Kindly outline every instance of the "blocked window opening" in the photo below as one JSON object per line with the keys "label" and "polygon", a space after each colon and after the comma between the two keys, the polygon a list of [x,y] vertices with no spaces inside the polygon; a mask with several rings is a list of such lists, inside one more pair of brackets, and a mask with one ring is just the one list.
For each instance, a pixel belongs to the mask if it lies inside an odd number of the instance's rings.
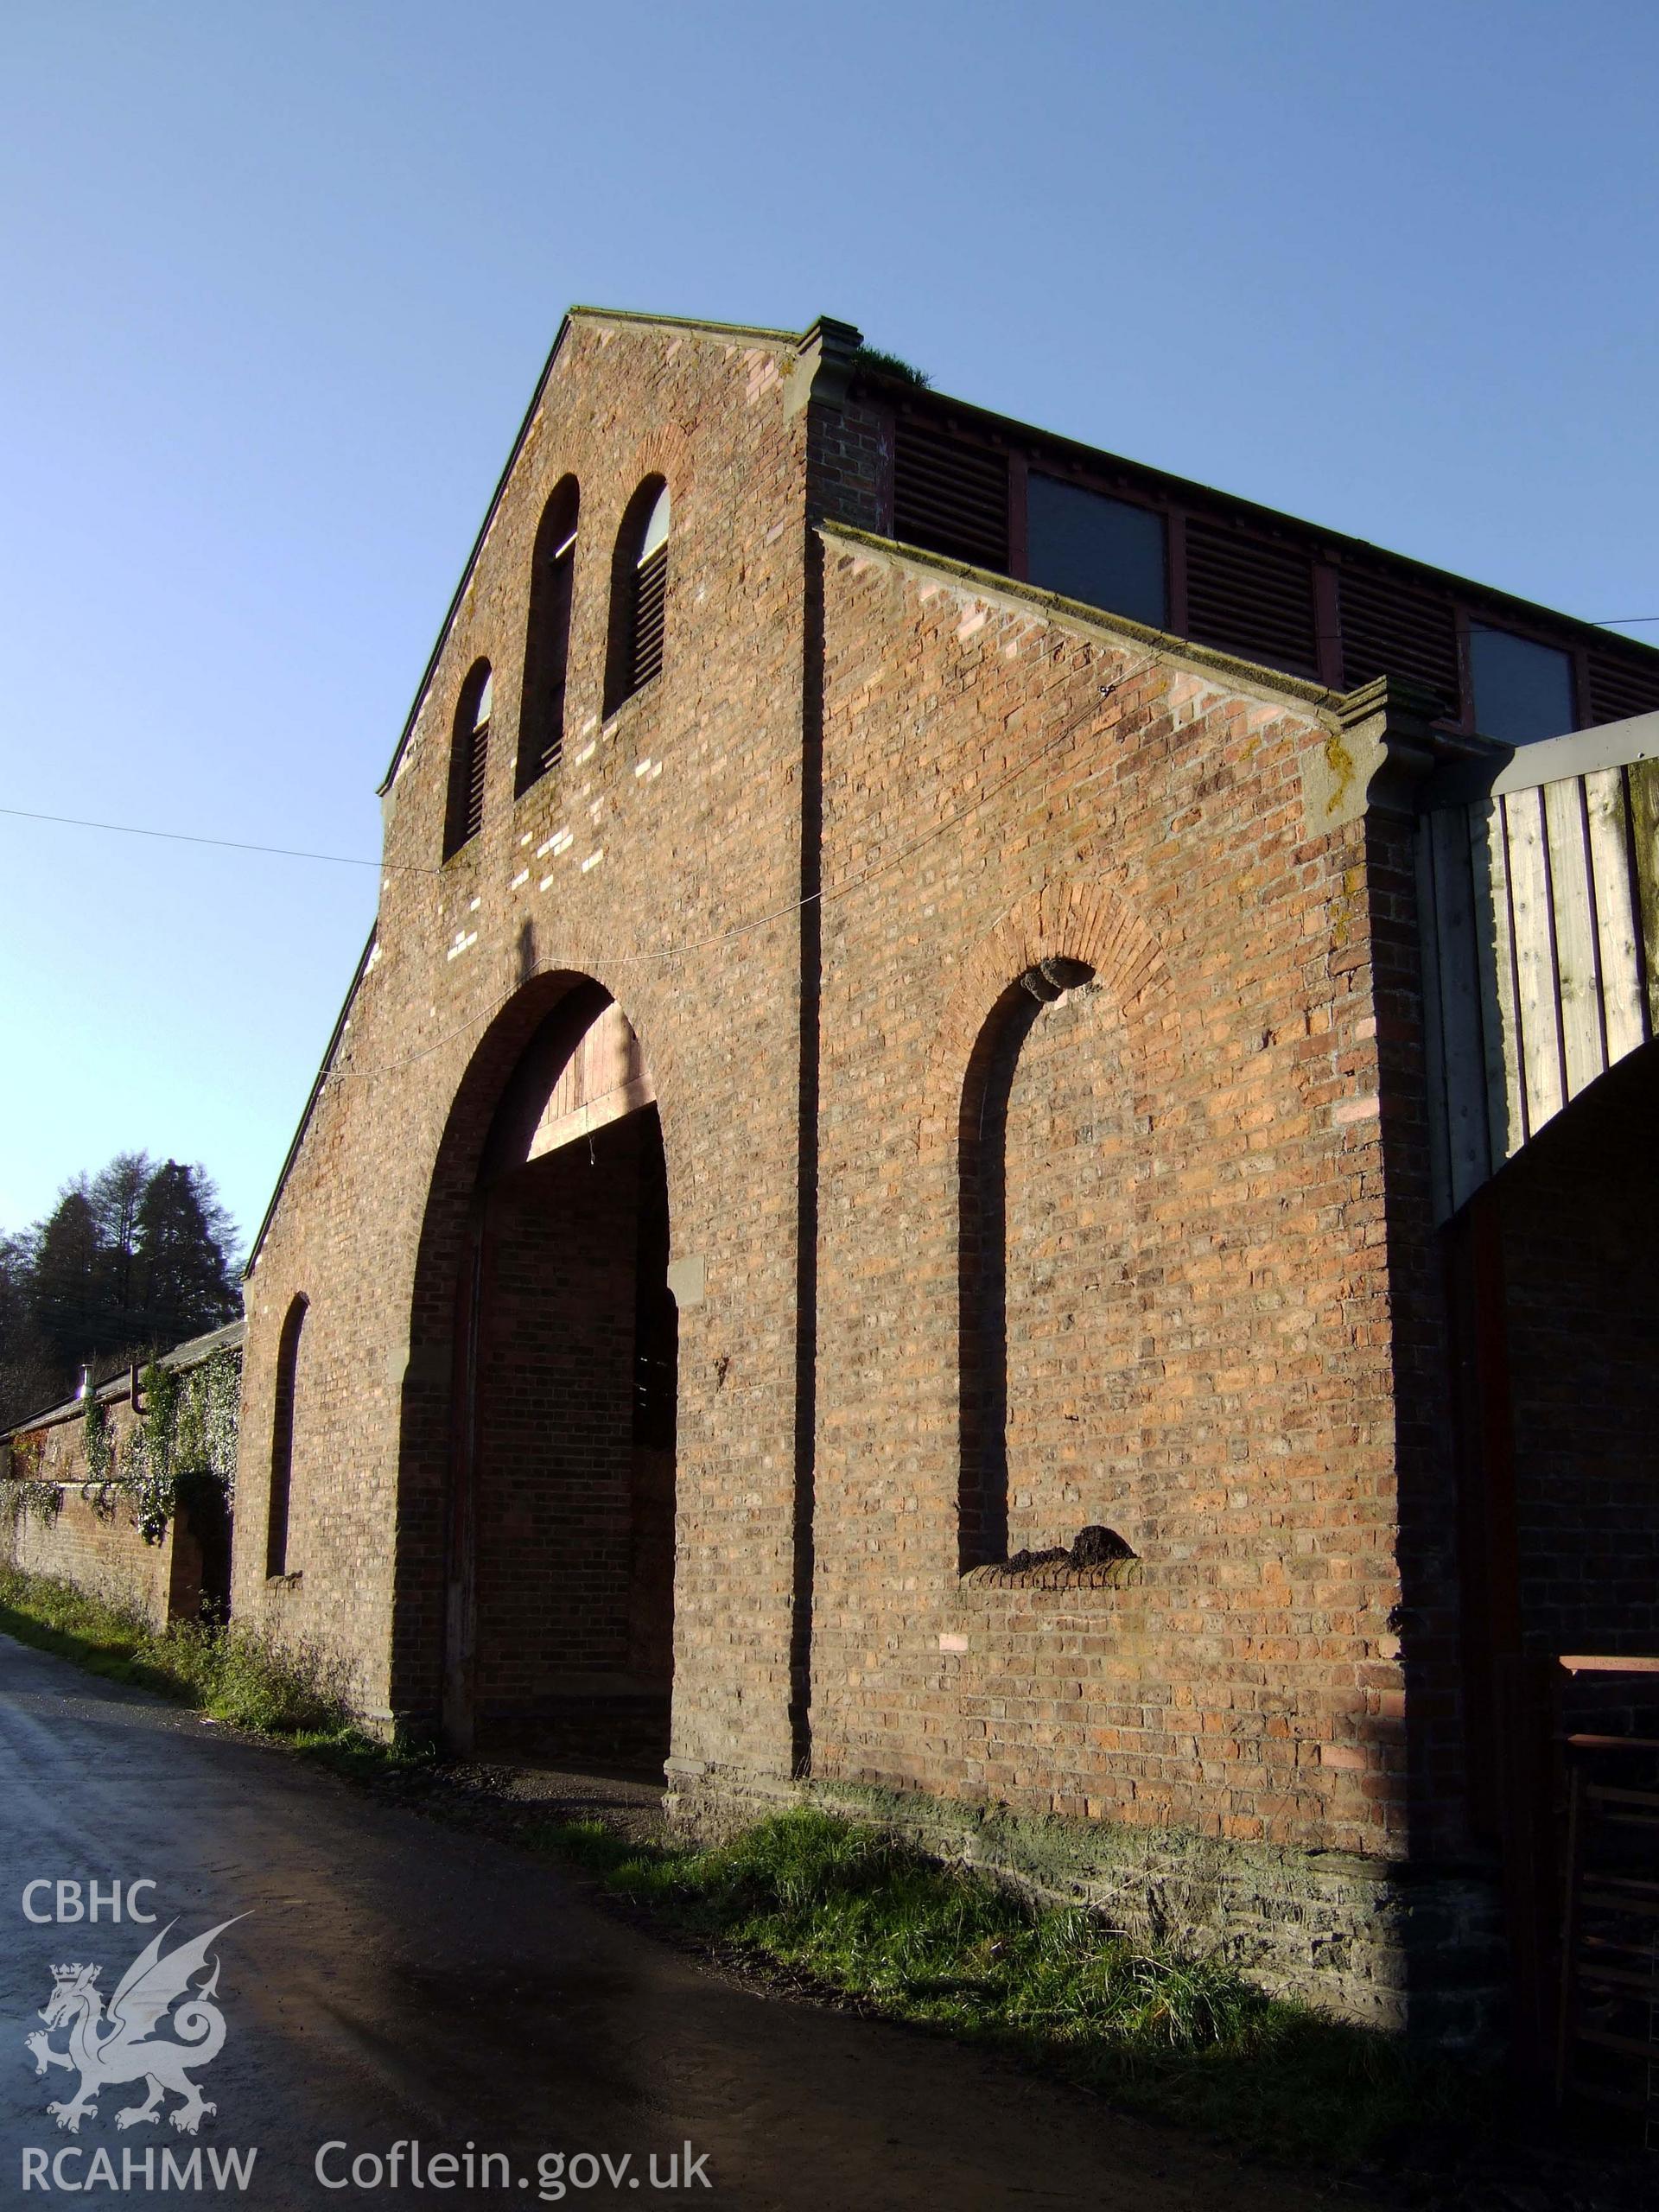
{"label": "blocked window opening", "polygon": [[267,1527],[266,1576],[279,1577],[289,1573],[289,1541],[297,1374],[302,1335],[308,1304],[304,1295],[296,1295],[287,1310],[278,1345],[274,1404]]}
{"label": "blocked window opening", "polygon": [[604,709],[607,715],[660,674],[664,664],[671,502],[667,486],[661,478],[651,478],[640,486],[629,504],[618,539],[613,563],[610,636]]}
{"label": "blocked window opening", "polygon": [[958,1570],[1100,1569],[1135,1554],[1120,1514],[1135,1505],[1118,1494],[1141,1420],[1140,1335],[1128,1237],[1129,1120],[1117,1015],[1085,963],[1051,957],[1027,970],[1002,992],[970,1057],[960,1127],[959,1268],[961,1338]]}
{"label": "blocked window opening", "polygon": [[487,660],[476,662],[461,689],[457,705],[451,749],[451,769],[444,851],[447,860],[477,836],[482,825],[487,769],[490,722],[493,703],[493,675]]}
{"label": "blocked window opening", "polygon": [[556,487],[544,512],[533,552],[514,793],[520,795],[558,763],[563,753],[569,648],[573,600],[580,491],[575,478],[568,475]]}
{"label": "blocked window opening", "polygon": [[595,982],[576,983],[531,1038],[499,1098],[477,1173],[471,1249],[458,1286],[457,1338],[467,1349],[452,1468],[446,1726],[452,1740],[618,1764],[658,1776],[667,1751],[672,1688],[677,1308],[667,1286],[670,1228],[665,1160],[650,1071],[623,1012]]}

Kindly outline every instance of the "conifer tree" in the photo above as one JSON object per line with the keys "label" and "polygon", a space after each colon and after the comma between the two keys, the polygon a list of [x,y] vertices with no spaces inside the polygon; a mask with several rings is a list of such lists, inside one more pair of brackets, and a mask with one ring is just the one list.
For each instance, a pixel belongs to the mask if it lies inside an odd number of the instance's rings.
{"label": "conifer tree", "polygon": [[143,1152],[118,1154],[95,1178],[82,1174],[65,1185],[51,1214],[24,1235],[0,1237],[0,1428],[72,1395],[84,1365],[102,1378],[132,1359],[141,1359],[234,1319],[241,1301],[231,1264],[236,1230],[204,1169],[168,1160],[158,1166]]}
{"label": "conifer tree", "polygon": [[78,1363],[102,1350],[108,1298],[105,1255],[86,1178],[83,1176],[65,1188],[55,1207],[37,1230],[29,1296],[31,1314],[49,1361],[68,1376]]}
{"label": "conifer tree", "polygon": [[92,1180],[87,1191],[96,1220],[100,1248],[99,1353],[122,1348],[150,1337],[136,1261],[139,1217],[145,1195],[157,1170],[146,1154],[139,1151],[118,1154]]}
{"label": "conifer tree", "polygon": [[44,1406],[54,1394],[57,1371],[49,1357],[34,1318],[31,1296],[35,1240],[28,1234],[0,1236],[0,1426],[13,1416]]}
{"label": "conifer tree", "polygon": [[151,1339],[164,1347],[226,1324],[240,1312],[240,1298],[230,1274],[226,1255],[232,1229],[212,1182],[202,1169],[168,1160],[149,1175],[137,1206],[135,1224],[135,1260],[143,1323]]}

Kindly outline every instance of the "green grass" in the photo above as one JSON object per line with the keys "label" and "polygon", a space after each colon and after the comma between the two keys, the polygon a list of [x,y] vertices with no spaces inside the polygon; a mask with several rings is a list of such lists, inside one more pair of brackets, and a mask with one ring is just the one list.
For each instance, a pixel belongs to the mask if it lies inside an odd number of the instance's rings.
{"label": "green grass", "polygon": [[169,1695],[223,1723],[283,1738],[296,1749],[340,1770],[366,1776],[416,1763],[413,1755],[367,1736],[351,1719],[343,1674],[326,1656],[306,1645],[287,1643],[255,1627],[177,1622],[158,1630],[139,1606],[92,1595],[67,1582],[0,1566],[0,1630],[35,1647],[72,1660],[92,1674]]}
{"label": "green grass", "polygon": [[1040,1907],[973,1872],[943,1865],[884,1831],[806,1808],[770,1818],[724,1847],[639,1849],[592,1822],[544,1825],[537,1840],[591,1870],[611,1889],[681,1929],[798,1972],[868,2010],[989,2047],[1149,2114],[1179,2120],[1257,2151],[1338,2167],[1382,2156],[1408,2136],[1470,2110],[1471,2079],[1412,2062],[1397,2042],[1265,1996],[1230,1967],[1125,1941],[1084,1910]]}

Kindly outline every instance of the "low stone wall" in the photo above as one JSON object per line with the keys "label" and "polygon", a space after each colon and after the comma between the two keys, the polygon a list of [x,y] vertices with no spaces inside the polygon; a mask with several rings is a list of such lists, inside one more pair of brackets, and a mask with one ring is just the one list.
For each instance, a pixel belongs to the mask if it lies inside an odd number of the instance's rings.
{"label": "low stone wall", "polygon": [[900,1833],[943,1861],[970,1866],[1049,1904],[1084,1905],[1129,1939],[1165,1943],[1190,1956],[1224,1955],[1259,1987],[1343,2019],[1448,2049],[1490,2046],[1507,1986],[1500,1904],[1495,1883],[1467,1872],[1430,1870],[1333,1852],[1311,1853],[1116,1822],[1041,1819],[926,1796],[847,1784],[762,1781],[671,1760],[667,1805],[671,1816],[698,1834],[718,1838],[793,1804],[809,1803]]}

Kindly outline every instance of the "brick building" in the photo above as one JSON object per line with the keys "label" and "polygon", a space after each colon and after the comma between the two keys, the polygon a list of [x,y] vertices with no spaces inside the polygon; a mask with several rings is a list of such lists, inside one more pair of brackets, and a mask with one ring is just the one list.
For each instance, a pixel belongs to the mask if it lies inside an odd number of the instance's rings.
{"label": "brick building", "polygon": [[[231,1583],[231,1516],[225,1479],[200,1481],[200,1468],[186,1461],[162,1527],[146,1527],[129,1478],[131,1443],[144,1408],[140,1368],[135,1366],[99,1383],[86,1376],[82,1393],[0,1432],[0,1566],[69,1581],[102,1599],[138,1609],[159,1629],[174,1621],[222,1615],[228,1605]],[[156,1364],[180,1379],[186,1389],[212,1382],[227,1414],[233,1414],[244,1325],[238,1320],[157,1355]],[[101,1407],[108,1451],[102,1469],[88,1457],[88,1414]]]}
{"label": "brick building", "polygon": [[[1513,1666],[1574,1639],[1655,1633],[1653,1188],[1607,1168],[1653,1107],[1652,1008],[1636,918],[1654,906],[1643,715],[1659,707],[1659,654],[1358,544],[939,397],[828,320],[802,335],[575,309],[563,325],[437,642],[387,779],[381,906],[251,1267],[235,1605],[348,1656],[365,1712],[452,1737],[658,1762],[688,1816],[719,1821],[808,1782],[1151,1925],[1222,1935],[1262,1978],[1368,2018],[1453,2021],[1497,1981],[1494,1730]],[[1594,975],[1580,974],[1565,864],[1490,925],[1497,862],[1522,884],[1529,806],[1549,834],[1569,785],[1582,815]],[[1584,1362],[1601,1378],[1592,1438],[1572,1418]]]}

